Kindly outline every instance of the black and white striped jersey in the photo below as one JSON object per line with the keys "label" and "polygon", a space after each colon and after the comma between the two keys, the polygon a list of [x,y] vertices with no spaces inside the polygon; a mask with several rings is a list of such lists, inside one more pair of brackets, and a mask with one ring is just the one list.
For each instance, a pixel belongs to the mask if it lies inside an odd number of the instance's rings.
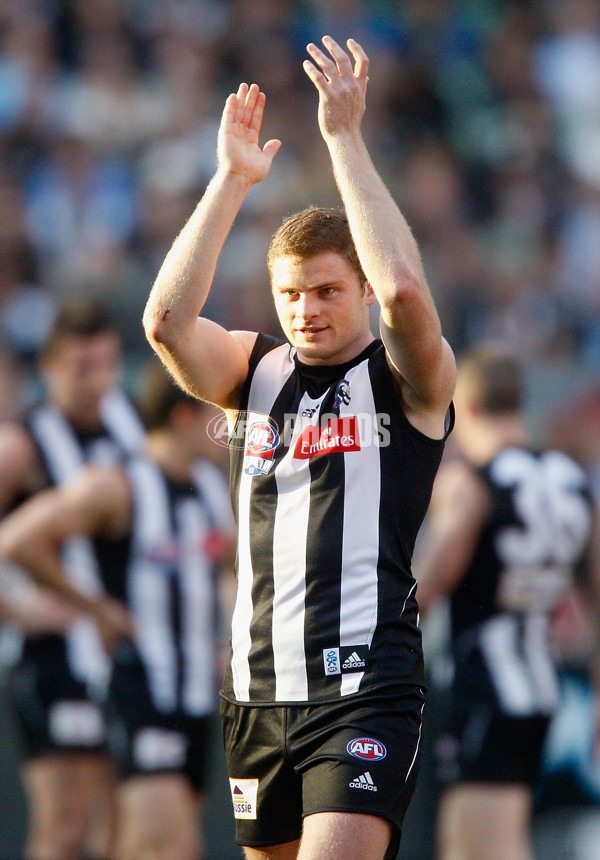
{"label": "black and white striped jersey", "polygon": [[126,602],[134,618],[136,633],[135,647],[141,661],[152,700],[156,708],[163,713],[181,712],[193,716],[202,716],[214,710],[217,697],[215,670],[217,559],[234,528],[226,481],[217,467],[207,462],[200,462],[195,466],[190,484],[172,482],[152,460],[136,456],[126,466],[133,493],[133,517],[128,556],[122,569],[122,578],[113,576],[104,583],[112,595]]}
{"label": "black and white striped jersey", "polygon": [[343,365],[316,367],[301,363],[290,344],[259,334],[252,356],[238,419],[230,435],[232,503],[238,526],[237,576],[238,588],[232,627],[232,656],[221,694],[228,700],[263,704],[321,702],[405,684],[423,684],[422,652],[415,589],[410,564],[416,536],[426,511],[444,445],[421,434],[406,420],[381,341],[375,341],[353,360]]}
{"label": "black and white striped jersey", "polygon": [[[48,485],[60,485],[74,477],[81,468],[90,463],[113,463],[139,448],[146,432],[131,401],[120,389],[115,389],[106,394],[101,405],[101,427],[95,432],[82,432],[72,425],[63,412],[51,405],[43,404],[34,408],[26,418],[25,424],[38,450],[41,462],[47,474]],[[65,637],[65,647],[68,664],[75,678],[95,686],[102,686],[108,674],[108,661],[95,626],[89,619],[81,618],[74,623]],[[97,594],[102,590],[101,573],[102,559],[98,557],[90,541],[82,537],[76,537],[67,542],[63,551],[63,562],[68,575],[76,585],[89,594]],[[44,636],[26,644],[29,651],[44,649]]]}
{"label": "black and white striped jersey", "polygon": [[584,470],[570,458],[560,451],[537,452],[519,447],[510,447],[501,451],[485,467],[475,470],[491,494],[491,513],[482,530],[470,565],[450,601],[452,647],[455,663],[455,686],[472,690],[472,696],[479,701],[489,693],[506,713],[513,716],[528,716],[552,713],[558,702],[558,685],[549,638],[549,618],[573,580],[577,566],[582,563],[589,543],[593,514],[590,489]]}

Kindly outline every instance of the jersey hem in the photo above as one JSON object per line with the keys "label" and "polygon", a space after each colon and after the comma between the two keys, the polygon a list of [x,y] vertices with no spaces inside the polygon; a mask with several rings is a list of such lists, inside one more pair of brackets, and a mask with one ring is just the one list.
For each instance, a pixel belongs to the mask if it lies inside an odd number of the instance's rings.
{"label": "jersey hem", "polygon": [[246,707],[273,708],[278,707],[312,707],[372,699],[393,699],[414,692],[419,692],[424,696],[427,692],[427,686],[425,682],[415,681],[408,681],[390,687],[371,689],[348,695],[307,700],[262,700],[258,701],[250,700],[239,700],[222,691],[218,694],[221,699],[235,706]]}

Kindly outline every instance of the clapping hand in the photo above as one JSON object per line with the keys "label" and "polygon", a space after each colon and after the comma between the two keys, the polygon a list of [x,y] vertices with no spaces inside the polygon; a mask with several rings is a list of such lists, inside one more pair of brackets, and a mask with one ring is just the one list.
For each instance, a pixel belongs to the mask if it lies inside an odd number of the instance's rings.
{"label": "clapping hand", "polygon": [[358,131],[365,109],[369,62],[368,58],[361,46],[353,39],[347,40],[347,45],[354,61],[354,66],[351,58],[332,37],[324,36],[322,41],[329,54],[329,58],[314,42],[306,46],[312,60],[305,60],[303,66],[306,73],[319,92],[319,108],[318,117],[320,130],[326,141],[345,132],[353,133]]}
{"label": "clapping hand", "polygon": [[269,172],[273,159],[282,144],[278,139],[271,139],[261,148],[259,144],[259,134],[261,128],[266,98],[257,85],[241,83],[236,94],[229,95],[225,105],[218,134],[217,153],[219,167],[225,169],[230,173],[242,176],[251,184],[262,181]]}

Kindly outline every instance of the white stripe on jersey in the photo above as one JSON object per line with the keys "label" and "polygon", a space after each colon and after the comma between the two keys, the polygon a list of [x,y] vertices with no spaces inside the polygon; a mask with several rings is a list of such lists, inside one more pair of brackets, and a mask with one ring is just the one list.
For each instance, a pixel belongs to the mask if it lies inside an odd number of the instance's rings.
{"label": "white stripe on jersey", "polygon": [[52,479],[55,484],[61,484],[73,477],[85,464],[85,457],[72,428],[62,413],[53,407],[44,406],[35,410],[31,417],[31,426],[36,440],[42,449],[46,463]]}
{"label": "white stripe on jersey", "polygon": [[198,498],[189,498],[176,505],[176,529],[181,541],[181,557],[179,561],[179,577],[181,589],[181,646],[183,654],[182,702],[184,710],[197,716],[208,714],[214,709],[215,701],[214,671],[215,659],[214,636],[214,612],[212,562],[201,549],[211,527],[206,508]]}
{"label": "white stripe on jersey", "polygon": [[[85,683],[90,683],[102,690],[108,679],[110,664],[100,639],[96,625],[87,618],[83,617],[76,620],[65,635],[65,644],[68,662],[74,677]],[[85,593],[92,596],[100,594],[103,590],[96,556],[90,541],[83,537],[72,537],[64,544],[61,554],[62,561],[69,578]]]}
{"label": "white stripe on jersey", "polygon": [[101,405],[101,416],[103,424],[109,431],[112,438],[116,440],[124,452],[132,453],[138,451],[145,437],[145,432],[140,418],[127,397],[121,389],[117,388],[111,390],[103,397]]}
{"label": "white stripe on jersey", "polygon": [[[361,456],[351,453],[344,455],[346,489],[344,496],[344,511],[340,613],[340,646],[366,644],[370,646],[377,620],[378,596],[379,519],[380,497],[380,451],[375,439],[375,428],[368,428],[369,437],[361,440]],[[346,376],[352,396],[350,403],[340,411],[340,415],[374,416],[376,411],[370,382],[368,360],[351,369]],[[342,674],[341,695],[347,695],[358,692],[364,672]]]}
{"label": "white stripe on jersey", "polygon": [[481,633],[481,641],[483,654],[498,696],[506,712],[515,716],[524,716],[533,712],[534,706],[533,692],[521,657],[518,652],[518,624],[516,618],[506,615],[498,615],[484,623]]}
{"label": "white stripe on jersey", "polygon": [[137,644],[148,671],[148,681],[154,701],[158,709],[168,713],[176,707],[177,658],[169,616],[170,608],[170,594],[163,564],[144,555],[148,550],[161,544],[168,545],[172,537],[167,489],[162,475],[154,464],[143,459],[136,459],[130,464],[129,472],[134,490],[135,508],[133,560],[127,571],[128,601],[136,623]]}
{"label": "white stripe on jersey", "polygon": [[[481,626],[481,645],[486,664],[503,709],[512,716],[528,716],[538,713],[552,713],[559,697],[554,676],[554,671],[548,661],[545,639],[545,627],[538,616],[525,616],[521,618],[504,614],[495,616]],[[525,625],[523,636],[524,650],[521,649],[521,624]]]}
{"label": "white stripe on jersey", "polygon": [[534,687],[537,708],[544,713],[551,714],[556,710],[560,699],[560,689],[556,670],[548,644],[548,636],[549,620],[547,615],[535,613],[527,618],[524,640],[524,652],[529,664],[532,683]]}
{"label": "white stripe on jersey", "polygon": [[[288,452],[278,465],[275,474],[278,490],[283,486],[286,492],[278,492],[273,541],[273,566],[274,588],[273,611],[273,646],[277,701],[307,700],[308,695],[308,684],[304,646],[306,575],[306,547],[310,538],[308,531],[311,477],[308,461],[293,458],[297,439],[305,426],[318,423],[320,406],[325,394],[318,400],[313,400],[305,393],[298,407],[298,415]],[[312,419],[301,417],[307,409],[313,415]]]}
{"label": "white stripe on jersey", "polygon": [[[235,695],[238,701],[248,701],[250,697],[250,670],[248,658],[251,645],[250,626],[253,613],[252,592],[253,572],[250,549],[250,503],[252,483],[252,477],[242,472],[238,497],[239,522],[238,537],[238,578],[236,603],[232,620],[232,658],[231,665]],[[251,383],[249,401],[252,405],[252,411],[258,413],[261,418],[270,414],[271,409],[282,387],[294,370],[294,364],[288,344],[284,344],[269,352],[258,364]]]}
{"label": "white stripe on jersey", "polygon": [[250,626],[253,612],[252,595],[252,581],[253,573],[250,550],[250,531],[249,514],[251,487],[251,481],[245,474],[240,482],[238,501],[240,515],[238,533],[238,567],[236,603],[232,617],[232,656],[231,663],[233,682],[236,698],[242,701],[249,701],[250,676],[249,655],[251,644]]}

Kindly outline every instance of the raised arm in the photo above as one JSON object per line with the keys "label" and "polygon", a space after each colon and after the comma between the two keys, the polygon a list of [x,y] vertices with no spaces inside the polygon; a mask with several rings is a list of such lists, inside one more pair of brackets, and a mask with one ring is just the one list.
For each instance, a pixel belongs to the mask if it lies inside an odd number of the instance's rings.
{"label": "raised arm", "polygon": [[235,395],[247,375],[249,357],[256,335],[248,332],[230,332],[213,322],[199,317],[210,290],[221,251],[242,204],[251,187],[265,178],[280,144],[279,140],[269,140],[261,150],[258,142],[266,97],[255,84],[242,83],[236,94],[231,94],[226,101],[217,140],[218,169],[196,209],[169,251],[154,283],[144,314],[143,323],[147,337],[154,349],[179,382],[192,394],[224,407],[235,405]]}
{"label": "raised arm", "polygon": [[76,535],[118,537],[125,532],[130,520],[131,502],[129,486],[122,472],[116,467],[87,467],[70,483],[40,492],[5,518],[0,526],[0,553],[40,585],[49,588],[67,602],[70,606],[91,616],[98,626],[104,642],[109,646],[119,637],[132,635],[132,627],[128,612],[121,604],[107,596],[90,596],[74,586],[66,574],[61,561],[61,548],[68,539]]}
{"label": "raised arm", "polygon": [[442,435],[444,417],[453,393],[455,376],[454,358],[449,347],[442,337],[439,318],[427,284],[416,242],[406,221],[375,168],[365,145],[360,128],[365,108],[369,61],[360,45],[350,38],[347,43],[351,57],[328,35],[322,41],[330,56],[311,43],[307,48],[312,60],[305,60],[304,69],[319,92],[319,127],[329,151],[337,184],[344,204],[362,267],[377,297],[381,311],[381,332],[391,366],[400,384],[407,414],[412,423],[428,435]]}

